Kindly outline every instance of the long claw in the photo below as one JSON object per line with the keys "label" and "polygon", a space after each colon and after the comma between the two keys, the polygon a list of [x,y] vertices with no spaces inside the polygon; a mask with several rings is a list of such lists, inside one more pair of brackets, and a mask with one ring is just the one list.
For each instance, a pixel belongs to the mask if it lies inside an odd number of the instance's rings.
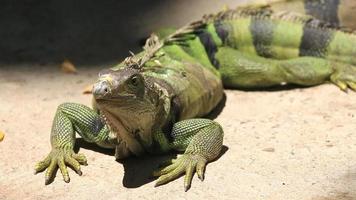
{"label": "long claw", "polygon": [[165,184],[177,178],[182,174],[183,174],[183,173],[185,169],[183,165],[179,165],[178,167],[171,172],[167,174],[160,176],[155,185],[155,187]]}
{"label": "long claw", "polygon": [[34,174],[38,174],[37,173],[42,171],[46,169],[49,165],[51,161],[51,159],[48,155],[45,159],[39,162],[35,165],[35,170]]}
{"label": "long claw", "polygon": [[57,163],[53,160],[52,160],[48,168],[47,169],[45,176],[45,185],[48,185],[49,184],[51,179],[53,175],[53,173],[57,168]]}
{"label": "long claw", "polygon": [[176,163],[174,163],[161,169],[157,170],[153,172],[153,176],[158,177],[156,176],[160,176],[166,174],[170,172],[176,168],[177,168],[178,164]]}
{"label": "long claw", "polygon": [[199,161],[196,168],[196,171],[199,179],[202,181],[204,180],[204,175],[206,163],[205,161]]}
{"label": "long claw", "polygon": [[354,82],[349,82],[351,81],[347,82],[347,83],[352,90],[355,91],[356,91],[356,83]]}
{"label": "long claw", "polygon": [[60,159],[57,164],[58,164],[58,165],[63,176],[63,180],[67,183],[71,182],[70,181],[70,180],[67,168],[63,159]]}
{"label": "long claw", "polygon": [[80,163],[78,161],[71,157],[67,156],[65,158],[65,163],[66,163],[72,167],[76,172],[77,174],[81,176],[82,174],[82,172],[80,168]]}
{"label": "long claw", "polygon": [[87,160],[84,154],[74,154],[71,156],[81,164],[84,165],[88,165],[87,162]]}
{"label": "long claw", "polygon": [[355,67],[350,65],[336,64],[335,67],[336,71],[335,69],[334,73],[330,76],[330,80],[335,84],[342,90],[345,92],[346,92],[348,88],[352,89],[352,90],[356,91],[356,69]]}
{"label": "long claw", "polygon": [[46,172],[45,173],[45,184],[48,185],[53,179],[55,175],[57,169],[59,168],[63,177],[63,179],[66,183],[70,182],[70,177],[69,175],[67,165],[75,170],[77,174],[82,175],[82,172],[80,168],[80,164],[86,164],[87,160],[83,154],[76,154],[71,150],[62,149],[54,148],[45,159],[39,162],[35,165],[35,173],[39,172],[47,168]]}
{"label": "long claw", "polygon": [[336,85],[343,91],[346,92],[347,90],[347,84],[341,81],[336,81]]}
{"label": "long claw", "polygon": [[185,192],[189,190],[190,189],[193,176],[195,168],[193,165],[190,165],[187,170],[186,172],[185,181],[184,179],[184,184]]}
{"label": "long claw", "polygon": [[207,161],[208,160],[204,157],[198,154],[183,154],[183,155],[177,158],[174,162],[174,163],[160,170],[155,171],[154,174],[155,176],[159,176],[155,185],[155,186],[159,186],[167,183],[177,178],[185,173],[184,184],[184,190],[187,191],[190,189],[195,170],[198,175],[198,176],[202,181],[204,178],[204,173]]}

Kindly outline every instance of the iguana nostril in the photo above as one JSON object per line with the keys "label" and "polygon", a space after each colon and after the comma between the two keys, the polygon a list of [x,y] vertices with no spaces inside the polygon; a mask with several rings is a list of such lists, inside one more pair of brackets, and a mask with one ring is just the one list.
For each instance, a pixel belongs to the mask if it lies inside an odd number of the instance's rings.
{"label": "iguana nostril", "polygon": [[100,81],[102,82],[98,82],[94,85],[93,90],[93,94],[96,96],[101,96],[107,94],[109,91],[108,85],[106,81]]}

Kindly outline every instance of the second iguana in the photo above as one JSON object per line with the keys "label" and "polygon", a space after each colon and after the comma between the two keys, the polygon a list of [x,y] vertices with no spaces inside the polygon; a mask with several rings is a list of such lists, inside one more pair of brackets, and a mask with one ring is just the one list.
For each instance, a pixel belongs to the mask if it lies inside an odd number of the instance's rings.
{"label": "second iguana", "polygon": [[284,84],[294,84],[309,86],[330,82],[334,83],[343,90],[350,88],[356,91],[356,35],[339,30],[309,16],[274,12],[267,7],[230,10],[207,16],[201,20],[190,24],[162,38],[153,35],[147,41],[143,52],[129,57],[115,67],[101,72],[93,88],[94,103],[92,109],[84,105],[73,103],[64,103],[58,107],[53,123],[51,135],[52,150],[45,159],[35,165],[36,172],[45,170],[46,185],[58,166],[65,182],[70,181],[66,165],[73,167],[81,175],[80,164],[86,164],[85,155],[73,153],[76,132],[88,142],[95,143],[102,147],[115,149],[116,159],[122,159],[132,155],[139,156],[145,153],[164,153],[170,151],[184,152],[177,159],[170,161],[170,165],[159,170],[154,173],[158,178],[156,185],[164,184],[185,173],[184,188],[189,190],[194,172],[203,181],[206,164],[219,156],[223,143],[223,128],[215,121],[201,118],[215,108],[223,96],[223,87],[236,88],[262,88]]}

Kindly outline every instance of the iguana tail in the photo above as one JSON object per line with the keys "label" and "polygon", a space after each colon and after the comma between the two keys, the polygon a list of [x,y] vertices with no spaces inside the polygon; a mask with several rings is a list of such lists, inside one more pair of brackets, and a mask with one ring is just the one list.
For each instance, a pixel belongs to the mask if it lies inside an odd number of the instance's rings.
{"label": "iguana tail", "polygon": [[[356,34],[336,28],[331,24],[321,21],[310,16],[287,12],[275,12],[269,7],[246,7],[221,12],[217,14],[206,16],[200,21],[189,24],[165,39],[167,44],[172,43],[181,44],[185,52],[198,60],[205,66],[214,66],[220,73],[225,86],[234,87],[245,87],[249,88],[264,87],[287,83],[293,83],[303,85],[315,85],[330,80],[343,89],[349,85],[352,89],[356,89],[355,85],[356,79]],[[206,57],[201,56],[201,46],[205,51]]]}
{"label": "iguana tail", "polygon": [[208,54],[214,54],[213,49],[219,50],[210,46],[223,47],[229,47],[248,54],[255,55],[267,58],[280,59],[288,59],[307,56],[322,58],[332,61],[340,62],[356,66],[356,34],[335,28],[328,23],[323,22],[310,16],[286,12],[275,12],[268,7],[262,8],[246,8],[226,11],[205,17],[205,28],[198,33],[199,37],[204,36],[202,42],[206,49]]}

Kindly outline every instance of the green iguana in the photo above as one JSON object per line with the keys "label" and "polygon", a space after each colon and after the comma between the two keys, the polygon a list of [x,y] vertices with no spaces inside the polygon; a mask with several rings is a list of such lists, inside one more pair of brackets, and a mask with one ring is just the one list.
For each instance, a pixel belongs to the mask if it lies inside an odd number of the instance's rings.
{"label": "green iguana", "polygon": [[36,164],[35,172],[45,171],[45,183],[48,184],[58,166],[66,183],[70,180],[67,169],[68,164],[81,176],[80,164],[87,164],[85,156],[74,152],[75,132],[88,142],[95,143],[102,147],[115,149],[115,155],[118,160],[133,155],[137,156],[147,153],[164,153],[170,151],[185,152],[167,166],[153,173],[158,177],[156,185],[164,184],[185,173],[184,188],[189,190],[194,172],[203,181],[206,164],[219,156],[223,143],[223,129],[216,121],[200,118],[212,111],[223,97],[223,87],[236,88],[262,88],[284,84],[296,84],[304,86],[318,85],[329,81],[335,84],[343,90],[350,88],[356,91],[356,35],[337,29],[335,25],[329,24],[307,15],[273,11],[270,7],[248,7],[224,11],[214,15],[205,16],[202,20],[190,24],[166,36],[159,38],[153,34],[147,41],[143,52],[129,57],[116,66],[99,74],[98,80],[93,87],[93,109],[76,103],[64,103],[59,106],[54,119],[51,135],[52,150],[44,160]]}

